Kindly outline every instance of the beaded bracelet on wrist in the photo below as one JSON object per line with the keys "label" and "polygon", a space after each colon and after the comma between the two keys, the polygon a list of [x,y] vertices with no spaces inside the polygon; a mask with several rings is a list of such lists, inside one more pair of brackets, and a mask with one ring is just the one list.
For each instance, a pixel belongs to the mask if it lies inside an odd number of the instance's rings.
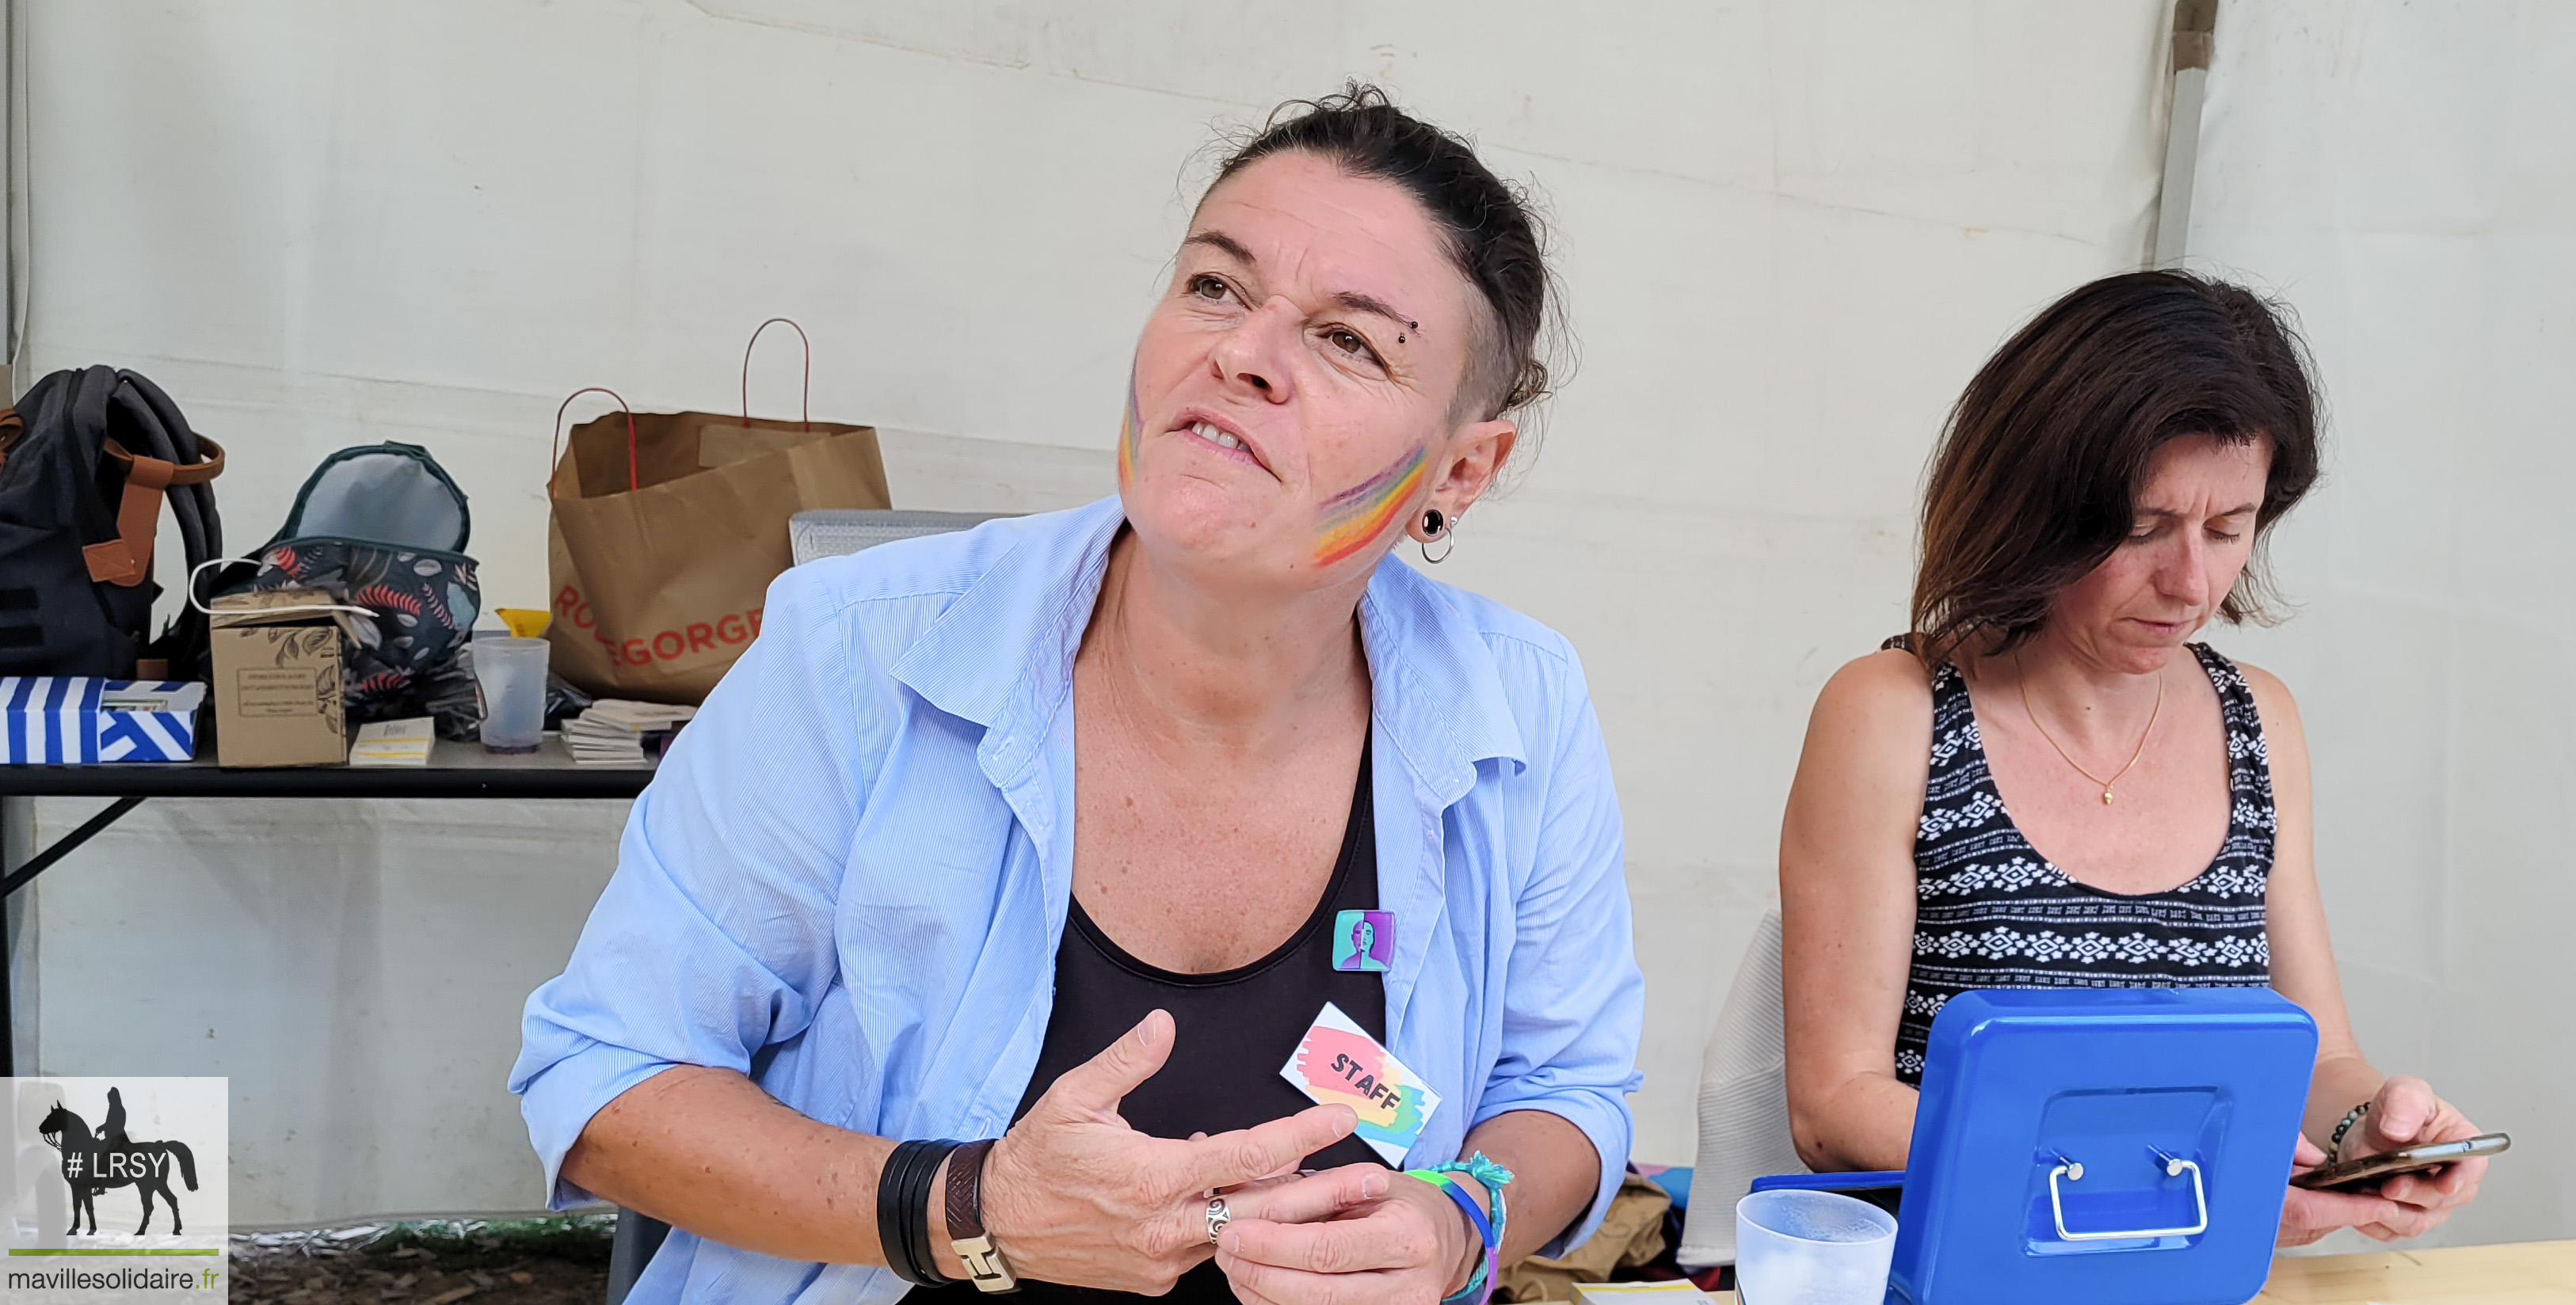
{"label": "beaded bracelet on wrist", "polygon": [[2332,1164],[2341,1159],[2341,1148],[2348,1134],[2370,1111],[2372,1104],[2371,1100],[2366,1100],[2346,1114],[2333,1130],[2327,1148],[2327,1163]]}

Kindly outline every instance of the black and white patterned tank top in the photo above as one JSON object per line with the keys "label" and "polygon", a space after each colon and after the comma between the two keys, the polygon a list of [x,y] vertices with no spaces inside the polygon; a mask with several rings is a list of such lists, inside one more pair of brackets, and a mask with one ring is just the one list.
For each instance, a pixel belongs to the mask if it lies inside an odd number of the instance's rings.
{"label": "black and white patterned tank top", "polygon": [[2228,832],[2215,858],[2198,876],[2172,891],[2124,896],[2076,882],[2039,853],[2014,824],[1993,781],[1967,687],[1954,666],[1944,664],[1933,677],[1934,714],[1929,777],[1914,850],[1918,896],[1912,960],[1895,1053],[1899,1080],[1919,1086],[1931,1020],[1953,994],[1977,988],[2263,986],[2270,981],[2264,894],[2274,854],[2275,811],[2264,736],[2248,684],[2233,663],[2204,645],[2189,646],[2219,693],[2227,742],[2232,802]]}

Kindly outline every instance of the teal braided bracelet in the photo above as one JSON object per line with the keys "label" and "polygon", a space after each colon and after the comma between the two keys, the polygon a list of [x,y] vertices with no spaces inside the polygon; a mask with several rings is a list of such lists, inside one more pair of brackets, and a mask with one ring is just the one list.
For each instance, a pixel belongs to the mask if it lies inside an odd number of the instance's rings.
{"label": "teal braided bracelet", "polygon": [[1484,1187],[1491,1200],[1493,1241],[1468,1282],[1456,1293],[1444,1299],[1444,1305],[1450,1302],[1482,1302],[1489,1298],[1498,1266],[1498,1254],[1506,1233],[1507,1212],[1503,1188],[1515,1178],[1514,1173],[1477,1150],[1464,1161],[1445,1162],[1427,1167],[1428,1172],[1442,1174],[1465,1174]]}

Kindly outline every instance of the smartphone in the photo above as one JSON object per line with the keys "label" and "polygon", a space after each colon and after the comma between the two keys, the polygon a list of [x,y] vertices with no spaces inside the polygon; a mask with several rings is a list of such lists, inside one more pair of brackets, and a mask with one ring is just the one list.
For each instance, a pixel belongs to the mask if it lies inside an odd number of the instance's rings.
{"label": "smartphone", "polygon": [[2291,1178],[2291,1184],[2307,1189],[2334,1189],[2347,1188],[2393,1175],[2436,1168],[2463,1159],[2497,1154],[2510,1148],[2509,1135],[2494,1133],[2456,1141],[2417,1145],[2322,1166]]}

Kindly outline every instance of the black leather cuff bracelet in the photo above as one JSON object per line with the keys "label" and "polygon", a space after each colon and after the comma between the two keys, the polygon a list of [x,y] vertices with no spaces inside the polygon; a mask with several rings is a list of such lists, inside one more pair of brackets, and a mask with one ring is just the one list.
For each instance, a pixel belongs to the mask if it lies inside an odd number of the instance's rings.
{"label": "black leather cuff bracelet", "polygon": [[889,1155],[878,1181],[877,1218],[881,1245],[889,1267],[908,1284],[931,1287],[946,1286],[952,1281],[939,1270],[930,1245],[929,1210],[933,1182],[943,1161],[961,1144],[948,1140],[918,1140],[899,1143]]}

